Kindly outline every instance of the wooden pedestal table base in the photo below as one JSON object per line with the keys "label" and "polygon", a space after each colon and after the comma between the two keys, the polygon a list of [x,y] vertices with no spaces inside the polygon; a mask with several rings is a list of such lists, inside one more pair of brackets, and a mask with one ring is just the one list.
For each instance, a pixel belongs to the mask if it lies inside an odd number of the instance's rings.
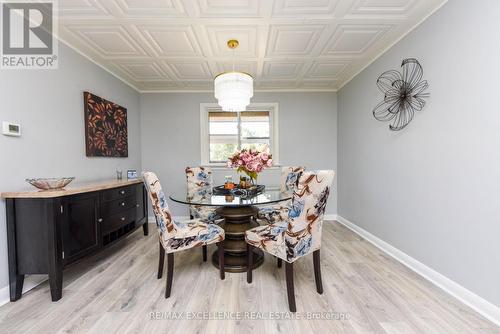
{"label": "wooden pedestal table base", "polygon": [[[225,218],[225,223],[220,225],[225,231],[225,239],[223,243],[223,247],[225,256],[225,271],[234,273],[247,272],[247,249],[244,236],[246,231],[260,225],[251,218],[257,215],[258,209],[251,206],[244,206],[242,207],[223,207],[219,209],[218,213]],[[264,262],[264,255],[261,250],[254,248],[253,253],[253,269],[258,267]],[[218,251],[214,251],[212,258],[212,263],[219,269]]]}

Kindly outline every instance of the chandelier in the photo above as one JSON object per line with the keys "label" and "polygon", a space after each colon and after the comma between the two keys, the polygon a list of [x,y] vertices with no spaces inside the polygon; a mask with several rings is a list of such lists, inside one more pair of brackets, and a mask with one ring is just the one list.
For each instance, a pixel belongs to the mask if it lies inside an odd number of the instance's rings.
{"label": "chandelier", "polygon": [[227,43],[228,47],[233,51],[233,67],[232,71],[222,73],[216,76],[214,80],[214,95],[223,111],[244,111],[250,103],[250,99],[253,95],[253,78],[249,73],[239,72],[234,70],[234,50],[238,47],[239,43],[237,40],[229,40]]}

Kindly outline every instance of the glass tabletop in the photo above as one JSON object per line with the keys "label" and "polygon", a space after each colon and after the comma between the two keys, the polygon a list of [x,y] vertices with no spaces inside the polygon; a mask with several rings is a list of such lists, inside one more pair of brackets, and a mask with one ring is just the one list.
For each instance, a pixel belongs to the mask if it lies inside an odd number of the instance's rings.
{"label": "glass tabletop", "polygon": [[207,192],[193,196],[188,195],[187,191],[176,192],[170,195],[170,199],[176,202],[191,205],[214,206],[249,206],[270,204],[288,200],[292,198],[292,193],[281,192],[278,188],[266,188],[264,191],[254,196],[249,197],[245,197],[234,195],[217,195]]}

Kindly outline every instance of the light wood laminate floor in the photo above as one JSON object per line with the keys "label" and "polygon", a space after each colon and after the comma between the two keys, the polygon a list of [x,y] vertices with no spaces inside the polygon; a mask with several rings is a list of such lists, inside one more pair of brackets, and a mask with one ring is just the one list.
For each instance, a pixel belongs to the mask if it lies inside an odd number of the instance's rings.
{"label": "light wood laminate floor", "polygon": [[[324,312],[344,319],[286,319],[288,308],[285,283],[284,268],[277,268],[275,259],[266,255],[266,262],[254,272],[253,284],[247,284],[245,274],[226,273],[226,279],[222,282],[211,262],[202,262],[201,248],[176,254],[172,295],[168,300],[164,298],[165,279],[157,280],[158,238],[153,227],[149,237],[142,236],[142,229],[107,250],[65,270],[63,296],[59,302],[51,303],[48,282],[42,284],[24,295],[21,300],[0,307],[0,333],[222,333],[469,333],[500,333],[500,329],[461,303],[382,252],[337,222],[325,222],[324,227],[321,265],[323,277],[324,295],[316,294],[311,255],[295,262],[295,288],[298,316],[306,317],[303,312]],[[227,318],[217,320],[187,319],[188,315],[201,317],[216,316],[215,312],[242,312],[218,314]],[[165,320],[171,311],[183,312],[178,320]],[[254,319],[271,316],[282,319],[266,320]],[[151,312],[160,312],[155,320],[151,318]],[[213,312],[201,314],[193,312]]]}

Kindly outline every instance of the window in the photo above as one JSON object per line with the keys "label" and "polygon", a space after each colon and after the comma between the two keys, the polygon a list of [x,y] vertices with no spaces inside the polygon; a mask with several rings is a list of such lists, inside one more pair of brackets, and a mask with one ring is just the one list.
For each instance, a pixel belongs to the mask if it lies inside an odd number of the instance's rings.
{"label": "window", "polygon": [[277,146],[273,136],[277,132],[274,128],[277,111],[275,108],[248,108],[251,110],[240,112],[224,112],[217,108],[203,107],[203,104],[201,109],[202,117],[202,164],[208,164],[221,165],[225,164],[229,156],[240,149],[253,149],[262,150],[267,145],[270,149],[274,157],[275,163],[277,163]]}

